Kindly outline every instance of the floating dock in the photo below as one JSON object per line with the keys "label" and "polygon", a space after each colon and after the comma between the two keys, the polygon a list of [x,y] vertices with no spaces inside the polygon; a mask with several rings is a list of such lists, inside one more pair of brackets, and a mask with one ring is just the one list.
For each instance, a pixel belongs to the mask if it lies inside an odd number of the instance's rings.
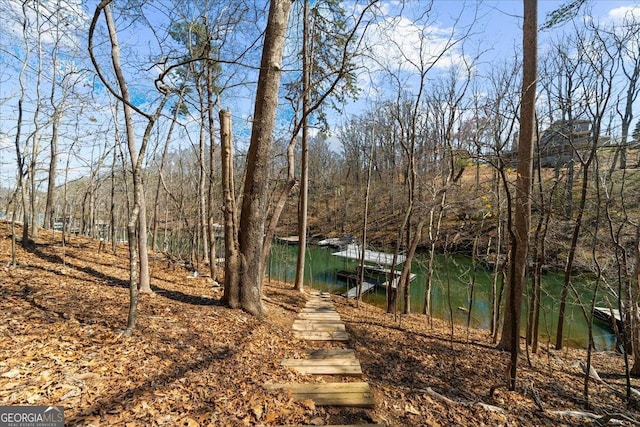
{"label": "floating dock", "polygon": [[[375,289],[376,285],[375,283],[367,282],[368,281],[363,281],[361,295],[363,295]],[[348,291],[342,294],[343,297],[350,298],[356,298],[357,296],[357,291],[358,287],[357,285],[352,288],[348,289]]]}
{"label": "floating dock", "polygon": [[[361,260],[364,254],[364,279],[362,286],[361,294],[363,295],[374,290],[379,286],[385,288],[391,285],[394,290],[397,286],[401,273],[401,269],[394,269],[390,268],[393,263],[393,254],[386,253],[369,250],[362,251],[360,245],[354,244],[350,244],[342,251],[336,252],[331,255],[343,258],[354,260]],[[356,285],[341,295],[347,298],[357,298],[357,284],[359,280],[360,266],[356,272],[350,271],[339,271],[336,275],[337,279],[345,280],[348,284],[353,281]],[[406,261],[406,256],[399,254],[396,258],[396,266],[398,266]],[[413,281],[417,277],[412,272],[409,277],[409,281]],[[390,285],[388,278],[392,273],[395,276]]]}
{"label": "floating dock", "polygon": [[623,324],[620,312],[618,309],[611,309],[607,307],[594,307],[593,316],[597,319],[603,322],[609,326],[609,327],[613,328],[613,321],[615,318],[616,325],[619,331],[621,329]]}
{"label": "floating dock", "polygon": [[[374,290],[378,286],[384,288],[388,288],[389,282],[387,281],[378,283],[367,281],[365,277],[365,281],[363,281],[361,294],[363,295],[369,292]],[[357,294],[357,285],[350,289],[346,292],[342,294],[343,297],[350,298],[356,298]],[[392,282],[392,288],[396,289],[400,278],[400,274],[397,274],[395,279]],[[416,274],[411,273],[408,281],[412,281],[416,278]]]}
{"label": "floating dock", "polygon": [[[393,254],[364,249],[364,263],[373,264],[383,266],[391,266],[393,262]],[[355,260],[362,260],[362,250],[359,244],[348,244],[345,249],[345,250],[333,253],[334,256]],[[406,255],[398,255],[396,261],[396,265],[404,263],[406,259]]]}
{"label": "floating dock", "polygon": [[276,237],[276,240],[281,243],[286,244],[294,245],[299,243],[299,236],[286,236],[282,237]]}

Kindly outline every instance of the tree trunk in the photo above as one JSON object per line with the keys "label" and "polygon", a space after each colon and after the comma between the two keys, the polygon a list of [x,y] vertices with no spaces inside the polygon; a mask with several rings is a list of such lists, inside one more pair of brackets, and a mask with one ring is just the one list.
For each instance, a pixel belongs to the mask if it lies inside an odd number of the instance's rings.
{"label": "tree trunk", "polygon": [[169,145],[177,119],[177,117],[182,105],[185,88],[183,88],[180,93],[180,97],[174,109],[171,121],[165,140],[158,170],[158,175],[155,192],[154,201],[153,214],[152,237],[151,246],[153,250],[157,250],[157,243],[159,223],[158,216],[158,211],[160,204],[159,198],[162,181],[162,177],[168,152]]}
{"label": "tree trunk", "polygon": [[[499,274],[502,269],[500,261],[502,257],[503,222],[503,211],[501,207],[501,194],[500,175],[496,173],[495,180],[496,204],[498,212],[497,219],[495,253],[495,261],[492,278],[491,293],[490,333],[495,343],[499,326],[500,305],[498,301],[498,280]],[[501,163],[500,167],[503,167]]]}
{"label": "tree trunk", "polygon": [[[364,200],[363,225],[361,241],[361,254],[356,293],[356,303],[358,306],[362,296],[362,291],[365,275],[365,254],[367,242],[367,235],[369,202],[374,153],[375,143],[375,138],[373,134],[371,136],[371,142],[369,162],[367,173],[367,178],[366,183]],[[391,279],[388,280],[387,293],[390,292],[392,280],[395,278],[395,268],[396,258],[395,255],[391,266]]]}
{"label": "tree trunk", "polygon": [[301,172],[298,214],[298,236],[299,240],[298,245],[297,264],[295,282],[294,288],[301,292],[304,290],[304,278],[306,251],[308,196],[308,141],[309,137],[308,126],[308,114],[306,114],[309,107],[310,99],[310,93],[311,57],[309,46],[309,0],[304,0],[303,38],[302,55],[303,66],[302,73],[302,84],[303,96],[302,109],[303,113],[302,122]]}
{"label": "tree trunk", "polygon": [[211,279],[215,282],[217,281],[216,244],[216,240],[214,223],[215,197],[215,150],[214,111],[214,72],[211,68],[212,62],[207,59],[207,112],[209,136],[209,172],[208,176],[207,213],[208,247],[208,255],[210,275]]}
{"label": "tree trunk", "polygon": [[266,216],[267,188],[270,176],[271,156],[281,74],[281,64],[288,21],[291,4],[291,0],[271,0],[259,75],[250,144],[247,156],[247,171],[244,184],[242,208],[240,220],[240,230],[239,249],[244,261],[241,273],[242,288],[240,293],[241,307],[253,315],[261,316],[265,314],[266,310],[262,303],[262,277],[263,268],[262,251]]}
{"label": "tree trunk", "polygon": [[633,345],[633,358],[634,362],[631,370],[630,371],[630,375],[634,377],[640,377],[640,317],[638,304],[640,293],[640,227],[636,226],[635,243],[634,247],[635,257],[635,264],[631,280],[632,286],[630,310],[632,319],[630,327],[632,338],[631,340]]}
{"label": "tree trunk", "polygon": [[238,238],[237,211],[235,203],[234,177],[231,123],[231,113],[222,109],[219,113],[220,131],[221,158],[223,201],[224,228],[225,250],[225,269],[223,302],[231,308],[240,308],[240,284],[241,268]]}
{"label": "tree trunk", "polygon": [[402,285],[404,298],[403,314],[410,314],[410,296],[411,270],[412,260],[416,252],[418,244],[419,244],[422,236],[422,233],[427,217],[423,216],[416,227],[416,231],[412,239],[401,274],[399,281]]}
{"label": "tree trunk", "polygon": [[[138,162],[137,154],[135,146],[135,132],[133,127],[132,112],[130,106],[125,102],[123,106],[128,145],[132,163],[134,192],[134,207],[127,223],[127,232],[129,249],[130,275],[129,285],[130,297],[126,334],[131,335],[135,327],[137,316],[138,288],[138,256],[136,248],[138,242],[135,237],[135,225],[138,220],[138,216],[140,208],[140,199],[141,193],[139,190],[141,183],[136,166]],[[120,52],[115,23],[108,3],[103,9],[111,43],[112,50],[111,55],[114,69],[123,98],[127,101],[129,100],[128,88],[122,72],[120,61]]]}
{"label": "tree trunk", "polygon": [[[116,253],[117,247],[116,218],[115,215],[116,204],[115,199],[115,170],[117,154],[117,150],[114,150],[113,153],[111,169],[110,173],[111,175],[110,207],[110,231],[111,249],[114,254]],[[66,221],[66,218],[63,214],[63,221]],[[66,190],[66,179],[65,181],[65,192]]]}
{"label": "tree trunk", "polygon": [[[54,212],[55,206],[55,179],[57,172],[58,150],[58,139],[60,123],[62,115],[60,110],[64,109],[64,103],[60,106],[55,106],[53,116],[52,133],[50,145],[50,160],[48,174],[47,191],[45,209],[45,215],[43,225],[45,229],[53,229],[55,220],[55,216]],[[52,101],[53,99],[53,92],[52,94]]]}
{"label": "tree trunk", "polygon": [[[203,262],[207,263],[209,260],[208,237],[207,239],[208,231],[206,191],[206,160],[205,162],[206,128],[205,124],[208,121],[206,107],[205,96],[202,92],[202,87],[198,84],[197,86],[200,104],[201,117],[198,152],[198,201],[198,228],[196,233],[195,246],[195,256],[196,262],[200,257],[201,253]],[[201,242],[200,248],[198,242]]]}
{"label": "tree trunk", "polygon": [[580,235],[583,216],[584,216],[590,182],[589,177],[590,166],[596,154],[598,138],[598,134],[600,130],[600,126],[594,126],[594,134],[592,144],[590,148],[589,156],[586,161],[581,161],[582,173],[582,177],[580,201],[571,240],[564,273],[564,279],[558,314],[558,323],[556,333],[556,341],[555,346],[557,351],[563,348],[563,330],[566,307],[566,302],[568,295],[569,288],[571,287],[571,275],[576,254],[578,247],[578,240]]}
{"label": "tree trunk", "polygon": [[533,143],[535,120],[535,108],[537,65],[537,0],[524,0],[523,53],[523,77],[521,110],[516,187],[516,193],[514,198],[515,218],[512,234],[513,243],[511,249],[508,297],[508,308],[503,331],[500,347],[507,350],[511,351],[511,358],[509,380],[509,389],[514,391],[516,386],[521,307],[523,288],[526,277],[528,245],[531,217],[531,197]]}
{"label": "tree trunk", "polygon": [[139,211],[138,216],[139,228],[138,232],[139,260],[140,266],[139,289],[140,293],[151,293],[153,292],[150,286],[150,277],[148,257],[148,249],[147,245],[148,237],[147,223],[146,206],[146,200],[144,192],[144,185],[142,177],[142,172],[140,169],[137,173],[141,176],[138,177],[139,182],[137,188],[134,180],[134,191],[139,194],[133,196],[138,199]]}

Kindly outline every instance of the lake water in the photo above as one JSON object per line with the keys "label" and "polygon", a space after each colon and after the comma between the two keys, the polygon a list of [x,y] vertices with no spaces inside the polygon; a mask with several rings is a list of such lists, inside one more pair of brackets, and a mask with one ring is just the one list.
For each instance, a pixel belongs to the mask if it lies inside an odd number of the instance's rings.
{"label": "lake water", "polygon": [[[467,313],[460,308],[468,308],[473,271],[472,263],[469,258],[459,256],[437,257],[432,286],[432,312],[435,318],[450,319],[447,285],[449,283],[450,295],[454,321],[460,324],[466,324]],[[346,292],[346,282],[337,279],[336,274],[339,270],[355,270],[358,265],[357,261],[342,259],[331,254],[338,250],[310,245],[306,251],[305,286],[334,293]],[[543,277],[542,310],[540,320],[540,345],[544,346],[548,340],[552,347],[555,340],[554,336],[557,326],[557,313],[563,278],[561,274],[549,273]],[[474,303],[471,311],[472,327],[488,329],[490,322],[490,301],[492,277],[492,271],[478,267],[476,274],[474,296]],[[295,277],[297,246],[274,244],[267,268],[267,276],[273,279],[293,284]],[[565,320],[565,341],[567,345],[585,348],[587,341],[587,323],[574,295],[570,293]],[[411,285],[411,308],[414,313],[422,313],[425,289],[426,257],[418,255],[412,264],[412,271],[417,276]],[[615,336],[606,326],[595,321],[593,331],[597,350],[613,350],[615,343]],[[585,304],[590,305],[592,291],[589,279],[575,276],[573,283]],[[362,300],[386,308],[385,288],[379,288],[374,292],[364,295]],[[608,305],[602,298],[598,305]],[[523,319],[523,329],[527,321]],[[601,298],[607,297],[601,293]],[[523,305],[523,312],[527,311]]]}

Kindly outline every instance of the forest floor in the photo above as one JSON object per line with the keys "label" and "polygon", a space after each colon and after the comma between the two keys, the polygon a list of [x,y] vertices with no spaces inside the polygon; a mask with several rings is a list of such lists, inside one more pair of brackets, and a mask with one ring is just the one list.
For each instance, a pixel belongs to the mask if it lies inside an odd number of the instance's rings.
{"label": "forest floor", "polygon": [[[505,383],[509,354],[496,350],[486,331],[463,328],[435,319],[431,324],[421,315],[403,316],[399,322],[379,308],[334,297],[334,301],[351,337],[348,347],[354,348],[374,393],[376,406],[373,410],[317,407],[311,401],[295,402],[283,391],[266,391],[261,385],[267,383],[331,381],[294,373],[279,365],[282,358],[301,357],[308,344],[294,337],[291,328],[296,312],[303,307],[307,297],[280,283],[265,283],[265,303],[270,313],[262,320],[220,305],[222,290],[206,277],[188,278],[190,272],[156,254],[152,254],[152,295],[141,295],[138,326],[131,338],[122,335],[128,311],[128,263],[124,246],[116,254],[100,251],[98,242],[74,236],[63,249],[60,233],[43,232],[29,251],[17,248],[17,266],[12,266],[10,228],[0,221],[0,405],[63,405],[68,426],[230,426],[292,424],[328,425],[375,422],[395,426],[496,426],[583,425],[596,422],[575,412],[640,419],[639,409],[625,405],[624,359],[620,354],[595,352],[592,363],[602,380],[589,383],[589,410],[584,399],[584,376],[577,362],[586,361],[586,351],[575,349],[556,351],[545,348],[528,360],[523,352],[516,392],[500,387],[489,397],[491,386]],[[632,380],[632,387],[640,390],[640,380]]]}

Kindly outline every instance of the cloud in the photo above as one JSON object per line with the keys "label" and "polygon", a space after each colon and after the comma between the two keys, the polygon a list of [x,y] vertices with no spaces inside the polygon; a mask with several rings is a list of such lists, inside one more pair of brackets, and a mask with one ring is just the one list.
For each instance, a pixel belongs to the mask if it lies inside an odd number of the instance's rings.
{"label": "cloud", "polygon": [[640,19],[640,6],[636,5],[631,6],[623,6],[615,8],[609,11],[606,16],[610,21],[616,22],[620,22],[626,19],[631,19],[636,20]]}
{"label": "cloud", "polygon": [[391,82],[393,86],[402,85],[406,90],[418,83],[418,76],[425,72],[437,74],[467,62],[457,43],[459,35],[454,27],[439,24],[435,22],[425,22],[402,15],[384,17],[368,28],[363,44],[367,53],[361,59],[361,71],[358,76],[358,85],[365,91],[367,97],[384,98]]}
{"label": "cloud", "polygon": [[22,25],[26,20],[28,36],[34,40],[37,36],[36,30],[39,26],[39,35],[43,44],[53,44],[57,41],[63,45],[70,47],[77,47],[79,42],[74,33],[87,27],[90,18],[84,13],[81,0],[42,0],[29,4],[23,9],[23,2],[15,0],[0,0],[0,10],[3,10],[3,21],[2,32],[18,40],[24,38]]}
{"label": "cloud", "polygon": [[0,150],[9,149],[13,148],[13,142],[10,138],[8,134],[0,133]]}
{"label": "cloud", "polygon": [[405,71],[419,71],[430,66],[438,68],[446,68],[461,62],[462,58],[459,52],[451,45],[456,31],[452,28],[440,27],[433,25],[421,25],[402,15],[401,17],[389,17],[382,20],[376,27],[372,29],[367,38],[367,45],[371,48],[373,58],[381,68],[392,69],[399,69]]}

